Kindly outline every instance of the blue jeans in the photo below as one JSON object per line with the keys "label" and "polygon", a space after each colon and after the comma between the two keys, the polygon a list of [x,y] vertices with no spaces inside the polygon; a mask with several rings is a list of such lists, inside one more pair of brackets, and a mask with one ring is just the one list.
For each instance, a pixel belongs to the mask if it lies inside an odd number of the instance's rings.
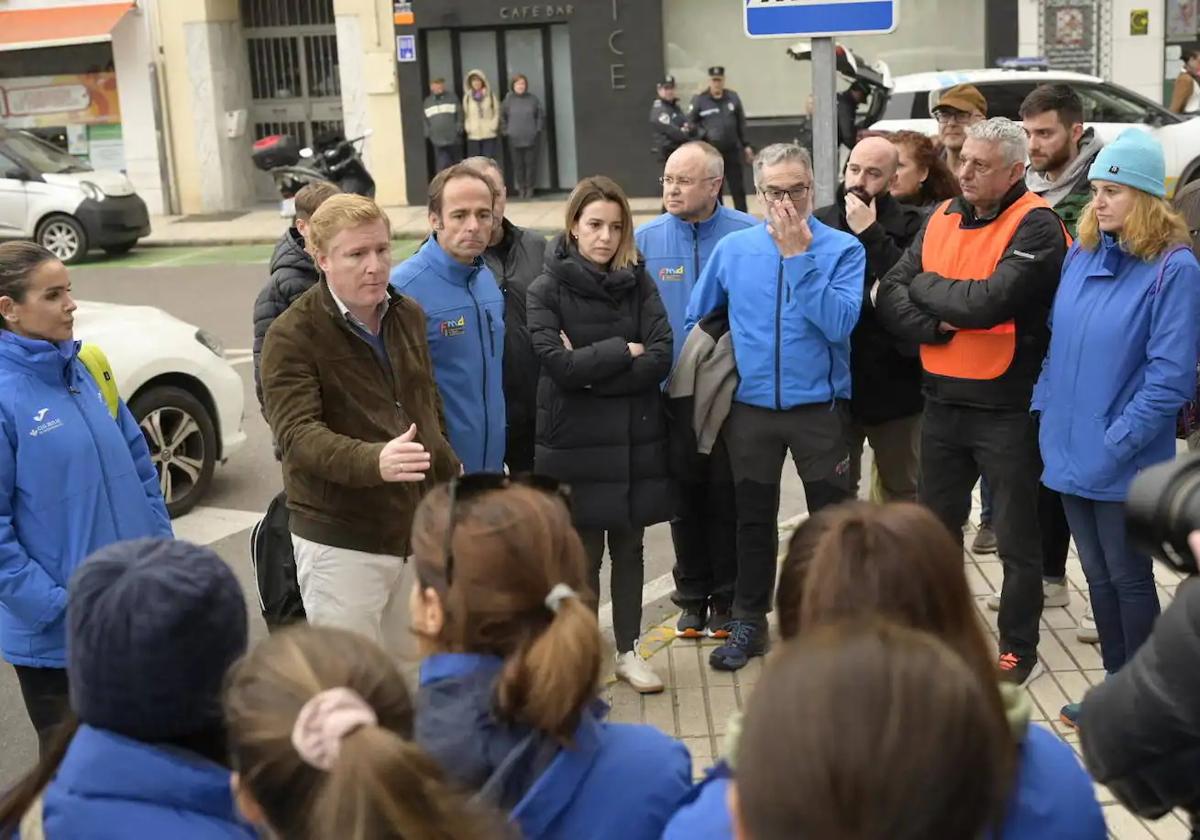
{"label": "blue jeans", "polygon": [[981,505],[981,510],[980,519],[981,525],[991,526],[992,522],[992,506],[991,491],[986,479],[986,477],[981,477],[980,487]]}
{"label": "blue jeans", "polygon": [[1134,550],[1127,540],[1123,503],[1096,501],[1063,493],[1061,498],[1088,584],[1091,604],[1099,636],[1103,666],[1109,674],[1116,673],[1149,637],[1160,608],[1153,575],[1151,558]]}

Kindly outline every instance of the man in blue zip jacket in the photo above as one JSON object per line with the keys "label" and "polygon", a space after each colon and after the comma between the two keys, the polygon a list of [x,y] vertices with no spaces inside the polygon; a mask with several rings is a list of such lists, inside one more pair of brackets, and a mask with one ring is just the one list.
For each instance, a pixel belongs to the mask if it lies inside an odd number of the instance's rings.
{"label": "man in blue zip jacket", "polygon": [[727,307],[740,382],[723,432],[732,462],[736,501],[738,568],[729,638],[709,656],[711,666],[721,670],[738,670],[767,649],[767,616],[774,586],[780,482],[785,455],[790,451],[803,484],[810,513],[849,498],[848,403],[850,396],[850,336],[859,318],[866,261],[864,249],[855,237],[827,226],[811,217],[813,176],[809,152],[796,144],[775,144],[763,149],[754,162],[754,183],[767,209],[767,223],[726,236],[718,243],[693,292],[686,319],[688,330],[716,308]]}
{"label": "man in blue zip jacket", "polygon": [[[725,166],[721,153],[705,141],[692,141],[681,146],[668,157],[661,180],[666,213],[636,229],[636,241],[667,310],[674,338],[674,357],[677,361],[685,340],[686,309],[693,289],[717,242],[727,234],[756,226],[758,219],[719,203]],[[694,455],[687,475],[680,476],[681,506],[671,525],[676,556],[674,601],[683,609],[677,629],[681,637],[727,637],[736,575],[736,513],[728,451],[720,438],[709,456]]]}
{"label": "man in blue zip jacket", "polygon": [[504,299],[494,277],[481,258],[492,233],[495,193],[489,181],[473,168],[459,163],[440,172],[430,184],[428,211],[433,232],[414,256],[392,270],[390,281],[396,290],[415,299],[425,312],[428,338],[436,380],[444,403],[449,439],[466,472],[502,471],[505,456],[506,412],[503,387]]}

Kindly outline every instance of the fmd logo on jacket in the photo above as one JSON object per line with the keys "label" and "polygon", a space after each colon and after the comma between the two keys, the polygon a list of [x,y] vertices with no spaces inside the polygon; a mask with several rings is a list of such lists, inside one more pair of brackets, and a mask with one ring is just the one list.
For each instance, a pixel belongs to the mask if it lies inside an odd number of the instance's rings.
{"label": "fmd logo on jacket", "polygon": [[461,315],[456,319],[443,320],[438,329],[443,337],[450,337],[464,334],[466,330],[466,315]]}

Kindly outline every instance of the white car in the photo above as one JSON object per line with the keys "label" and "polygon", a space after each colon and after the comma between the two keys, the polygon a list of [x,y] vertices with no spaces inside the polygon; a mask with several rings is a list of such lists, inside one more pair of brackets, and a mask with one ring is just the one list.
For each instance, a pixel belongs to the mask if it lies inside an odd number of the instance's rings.
{"label": "white car", "polygon": [[973,84],[987,99],[989,116],[1002,116],[1019,121],[1019,108],[1025,97],[1039,84],[1060,83],[1071,85],[1083,101],[1085,125],[1093,128],[1100,139],[1107,144],[1132,125],[1149,131],[1162,143],[1166,158],[1168,195],[1173,195],[1176,188],[1200,176],[1200,122],[1175,115],[1159,104],[1128,89],[1094,76],[1062,71],[987,69],[917,73],[895,77],[881,119],[870,126],[872,130],[889,131],[912,129],[933,136],[937,133],[937,125],[931,114],[942,92],[957,84]]}
{"label": "white car", "polygon": [[76,339],[99,346],[109,360],[121,394],[145,434],[170,515],[180,516],[196,505],[207,490],[217,463],[223,463],[245,445],[243,379],[224,358],[224,348],[216,337],[157,308],[79,301],[75,317]]}
{"label": "white car", "polygon": [[0,129],[0,239],[31,239],[40,243],[66,264],[80,262],[92,248],[101,248],[110,255],[125,253],[151,231],[148,209],[125,175],[118,171],[93,170],[78,159],[27,132]]}

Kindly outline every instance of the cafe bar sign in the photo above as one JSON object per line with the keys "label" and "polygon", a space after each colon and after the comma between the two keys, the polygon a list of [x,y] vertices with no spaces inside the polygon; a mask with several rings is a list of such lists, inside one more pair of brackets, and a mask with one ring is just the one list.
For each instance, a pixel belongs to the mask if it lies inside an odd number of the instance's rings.
{"label": "cafe bar sign", "polygon": [[563,18],[573,16],[575,9],[575,4],[541,3],[539,4],[501,6],[499,12],[501,20],[533,20]]}

